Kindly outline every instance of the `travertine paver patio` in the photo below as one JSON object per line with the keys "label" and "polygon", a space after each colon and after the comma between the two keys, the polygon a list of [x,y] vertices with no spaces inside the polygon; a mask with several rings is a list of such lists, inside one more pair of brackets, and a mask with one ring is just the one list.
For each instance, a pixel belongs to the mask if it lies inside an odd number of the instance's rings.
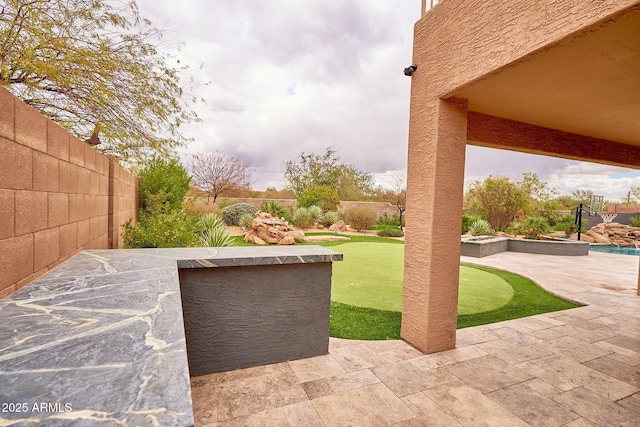
{"label": "travertine paver patio", "polygon": [[330,355],[192,378],[192,390],[196,425],[217,426],[508,426],[640,426],[640,296],[636,295],[639,257],[593,253],[587,257],[562,257],[506,252],[481,259],[463,257],[463,261],[492,266],[529,276],[549,291],[589,305],[580,308],[459,330],[456,349],[426,356],[402,341],[354,341],[331,338]]}

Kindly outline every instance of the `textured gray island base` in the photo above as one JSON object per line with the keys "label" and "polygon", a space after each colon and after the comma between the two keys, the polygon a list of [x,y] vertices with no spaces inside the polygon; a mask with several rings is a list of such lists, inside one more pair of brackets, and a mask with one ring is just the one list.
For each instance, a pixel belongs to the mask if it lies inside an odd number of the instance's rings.
{"label": "textured gray island base", "polygon": [[[341,254],[316,246],[270,247],[104,250],[82,252],[11,296],[0,301],[0,425],[93,426],[138,426],[142,425],[193,426],[193,415],[189,382],[189,372],[178,269],[242,269],[248,266],[265,266],[262,279],[269,281],[282,264],[326,264],[342,259]],[[273,273],[268,265],[275,265]]]}
{"label": "textured gray island base", "polygon": [[184,269],[180,271],[180,278],[190,374],[194,376],[328,354],[331,286],[331,263],[325,263],[269,266],[257,266],[241,268],[232,267],[215,269]]}

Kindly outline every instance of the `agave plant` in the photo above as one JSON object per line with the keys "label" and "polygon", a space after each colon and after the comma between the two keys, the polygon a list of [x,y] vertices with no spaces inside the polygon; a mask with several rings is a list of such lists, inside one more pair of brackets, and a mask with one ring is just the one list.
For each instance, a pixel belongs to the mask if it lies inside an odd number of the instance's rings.
{"label": "agave plant", "polygon": [[321,221],[322,221],[323,225],[328,226],[330,226],[337,222],[338,217],[336,213],[328,211],[323,214]]}
{"label": "agave plant", "polygon": [[303,228],[308,228],[313,225],[313,221],[310,214],[308,209],[303,207],[298,207],[294,212],[292,216],[292,222],[296,227]]}
{"label": "agave plant", "polygon": [[272,201],[264,201],[261,206],[260,210],[263,212],[266,212],[270,214],[274,217],[281,218],[285,216],[287,212],[286,208],[280,204],[275,201],[271,200]]}
{"label": "agave plant", "polygon": [[308,212],[310,217],[313,222],[317,222],[320,221],[322,214],[322,210],[319,206],[313,205],[308,208]]}
{"label": "agave plant", "polygon": [[239,224],[242,227],[246,229],[250,228],[252,222],[255,217],[249,213],[245,213],[240,217]]}
{"label": "agave plant", "polygon": [[494,235],[495,233],[491,226],[489,222],[483,219],[478,219],[472,223],[469,229],[469,233],[474,236],[489,235]]}
{"label": "agave plant", "polygon": [[199,221],[200,235],[200,241],[203,246],[210,247],[234,246],[235,244],[234,240],[229,234],[226,229],[224,221],[219,217],[212,213],[207,213],[201,217]]}

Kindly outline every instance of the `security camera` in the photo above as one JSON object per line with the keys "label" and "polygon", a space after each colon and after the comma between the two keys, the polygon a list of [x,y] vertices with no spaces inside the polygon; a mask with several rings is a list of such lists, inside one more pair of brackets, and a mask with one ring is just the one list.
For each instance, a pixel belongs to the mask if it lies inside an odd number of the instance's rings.
{"label": "security camera", "polygon": [[417,65],[414,64],[404,69],[404,74],[407,76],[412,76],[413,74],[417,69]]}

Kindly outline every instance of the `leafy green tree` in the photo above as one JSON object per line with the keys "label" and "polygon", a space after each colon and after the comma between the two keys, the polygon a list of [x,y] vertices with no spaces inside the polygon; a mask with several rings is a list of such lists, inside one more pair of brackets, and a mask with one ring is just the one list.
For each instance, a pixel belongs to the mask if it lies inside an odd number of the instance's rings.
{"label": "leafy green tree", "polygon": [[594,194],[592,190],[580,189],[579,189],[572,192],[571,196],[576,206],[581,203],[588,205],[590,201],[590,199],[593,195]]}
{"label": "leafy green tree", "polygon": [[339,200],[362,200],[371,197],[374,192],[373,178],[371,174],[359,170],[352,165],[347,164],[341,161],[334,148],[328,147],[323,155],[301,153],[298,161],[292,160],[285,162],[285,179],[289,188],[299,195],[309,188],[317,186],[325,186],[337,189]]}
{"label": "leafy green tree", "polygon": [[530,198],[527,192],[522,186],[517,183],[511,182],[507,177],[494,177],[490,175],[483,181],[478,180],[472,183],[471,187],[468,191],[466,197],[469,204],[468,210],[470,214],[478,215],[482,218],[487,220],[493,228],[499,231],[504,231],[511,222],[530,204]]}
{"label": "leafy green tree", "polygon": [[142,199],[143,209],[148,212],[159,209],[166,211],[173,210],[181,206],[188,191],[191,180],[185,168],[181,165],[177,159],[166,159],[158,156],[154,156],[148,161],[146,165],[139,173],[139,188]]}
{"label": "leafy green tree", "polygon": [[337,208],[340,202],[338,195],[338,191],[334,188],[322,185],[323,186],[313,186],[306,189],[303,193],[298,196],[297,201],[297,206],[308,208],[314,205],[320,207],[324,211],[335,211]]}
{"label": "leafy green tree", "polygon": [[161,46],[167,43],[164,39],[165,33],[153,27],[149,21],[141,17],[135,1],[81,0],[6,0],[0,4],[0,83],[21,99],[83,140],[98,137],[101,143],[97,148],[106,154],[114,155],[124,160],[145,158],[155,153],[167,155],[187,140],[180,132],[180,126],[198,119],[196,114],[189,108],[181,82],[186,77],[187,67],[176,62]]}
{"label": "leafy green tree", "polygon": [[143,204],[137,224],[134,226],[131,220],[123,226],[124,230],[123,236],[126,248],[157,248],[198,246],[200,242],[198,216],[189,210],[189,206],[183,203],[185,195],[189,189],[190,178],[185,169],[175,158],[169,160],[154,156],[141,170],[139,176],[139,187]]}

